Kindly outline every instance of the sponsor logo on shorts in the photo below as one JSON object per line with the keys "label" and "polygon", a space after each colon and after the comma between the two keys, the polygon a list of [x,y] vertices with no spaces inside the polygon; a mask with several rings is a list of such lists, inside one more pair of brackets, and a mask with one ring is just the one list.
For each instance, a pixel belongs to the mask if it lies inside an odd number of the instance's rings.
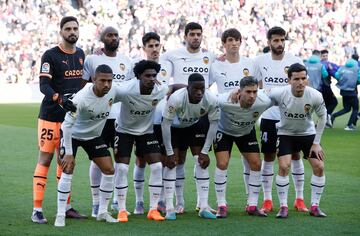
{"label": "sponsor logo on shorts", "polygon": [[195,138],[204,138],[207,136],[204,134],[197,134],[196,133]]}
{"label": "sponsor logo on shorts", "polygon": [[248,142],[249,147],[250,146],[254,145],[258,145],[258,142],[256,141],[254,142]]}
{"label": "sponsor logo on shorts", "polygon": [[153,141],[147,141],[147,143],[145,144],[150,145],[155,145],[160,143],[156,140],[151,140]]}
{"label": "sponsor logo on shorts", "polygon": [[102,145],[95,146],[95,149],[99,150],[97,149],[107,148],[107,145],[105,144],[100,144]]}
{"label": "sponsor logo on shorts", "polygon": [[46,62],[42,64],[41,68],[41,72],[44,73],[49,73],[50,71],[50,64]]}
{"label": "sponsor logo on shorts", "polygon": [[45,145],[45,141],[43,140],[40,141],[40,146],[43,147]]}

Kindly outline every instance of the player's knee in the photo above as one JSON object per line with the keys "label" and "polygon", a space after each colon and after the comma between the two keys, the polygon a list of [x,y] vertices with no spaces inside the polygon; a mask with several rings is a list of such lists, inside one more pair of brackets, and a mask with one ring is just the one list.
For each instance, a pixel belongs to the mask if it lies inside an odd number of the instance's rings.
{"label": "player's knee", "polygon": [[264,153],[264,161],[269,162],[271,162],[275,160],[276,154],[274,153]]}
{"label": "player's knee", "polygon": [[185,163],[185,159],[179,159],[177,164],[179,165],[183,165]]}
{"label": "player's knee", "polygon": [[261,169],[261,161],[259,157],[258,159],[256,159],[249,161],[249,165],[251,170],[254,171],[260,171]]}
{"label": "player's knee", "polygon": [[322,176],[324,173],[324,166],[323,162],[319,162],[321,161],[317,162],[314,166],[313,164],[313,171],[314,175],[318,176]]}
{"label": "player's knee", "polygon": [[286,163],[282,162],[284,163],[279,162],[279,175],[283,176],[287,176],[289,172],[290,166],[290,164]]}
{"label": "player's knee", "polygon": [[226,170],[228,167],[228,161],[218,161],[217,164],[216,163],[218,169],[222,170]]}
{"label": "player's knee", "polygon": [[109,166],[109,167],[104,168],[102,171],[103,174],[108,175],[113,175],[115,171],[113,166]]}

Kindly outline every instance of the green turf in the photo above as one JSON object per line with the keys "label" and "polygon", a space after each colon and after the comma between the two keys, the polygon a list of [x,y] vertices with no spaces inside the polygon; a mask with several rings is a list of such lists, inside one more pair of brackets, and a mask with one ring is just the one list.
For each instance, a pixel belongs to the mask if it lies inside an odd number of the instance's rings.
{"label": "green turf", "polygon": [[[337,119],[333,129],[326,129],[322,140],[322,144],[326,152],[326,188],[321,203],[321,208],[328,214],[327,218],[321,219],[311,217],[303,213],[298,213],[291,209],[289,213],[289,218],[284,220],[275,219],[275,213],[271,213],[267,218],[248,217],[244,212],[245,198],[241,163],[238,152],[234,151],[234,157],[231,161],[228,176],[228,183],[227,198],[229,206],[229,215],[227,219],[213,221],[200,219],[195,213],[195,188],[192,176],[193,160],[189,158],[186,165],[186,185],[185,189],[186,213],[173,222],[149,222],[145,216],[130,216],[128,224],[109,224],[97,222],[93,219],[83,221],[67,220],[65,228],[58,229],[53,226],[56,210],[56,195],[55,162],[50,169],[44,204],[44,213],[50,223],[46,225],[35,225],[30,220],[32,208],[32,178],[38,155],[36,138],[37,134],[36,127],[39,104],[23,104],[13,105],[1,104],[0,131],[1,136],[0,149],[0,156],[2,163],[2,167],[0,171],[0,235],[129,235],[232,235],[236,234],[257,235],[261,234],[266,235],[360,235],[360,216],[358,203],[360,194],[360,156],[358,151],[360,147],[360,131],[348,132],[343,130],[349,114]],[[79,152],[73,180],[73,200],[72,205],[84,213],[90,215],[91,209],[91,201],[88,174],[89,161],[85,156],[83,150]],[[305,199],[308,204],[311,196],[309,183],[311,174],[308,163],[305,163],[306,171]],[[129,174],[128,210],[133,211],[134,197],[132,183],[132,170]],[[210,187],[210,204],[215,207],[215,198],[213,178]],[[289,204],[294,201],[293,186],[289,191]],[[276,209],[278,208],[277,193],[273,191]],[[213,176],[214,162],[211,162],[211,176]],[[148,194],[145,190],[145,201],[148,202]]]}

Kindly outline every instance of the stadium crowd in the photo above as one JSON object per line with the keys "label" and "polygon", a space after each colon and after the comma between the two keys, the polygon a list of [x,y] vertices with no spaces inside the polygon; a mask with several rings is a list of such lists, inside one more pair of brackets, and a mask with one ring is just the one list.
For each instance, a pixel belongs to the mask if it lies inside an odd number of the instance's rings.
{"label": "stadium crowd", "polygon": [[271,27],[277,25],[282,26],[288,32],[288,39],[287,50],[304,59],[309,57],[313,49],[328,49],[331,61],[342,66],[350,56],[360,50],[360,2],[355,0],[321,0],[317,1],[305,0],[261,1],[247,0],[224,0],[220,1],[210,0],[206,1],[192,0],[172,1],[168,0],[160,1],[153,0],[147,1],[132,0],[127,1],[121,0],[117,1],[81,0],[76,1],[58,0],[51,4],[47,1],[41,0],[26,0],[22,1],[9,0],[0,2],[0,38],[0,83],[32,83],[38,81],[38,76],[40,57],[46,49],[58,43],[58,22],[64,15],[75,15],[80,21],[81,34],[78,45],[87,55],[99,46],[97,38],[101,29],[106,25],[112,25],[120,30],[122,38],[120,48],[121,52],[133,58],[138,58],[141,54],[141,38],[145,32],[155,31],[164,39],[163,51],[170,50],[183,43],[183,34],[185,23],[192,21],[198,22],[204,26],[204,46],[219,54],[223,53],[220,37],[224,30],[231,27],[238,28],[243,36],[241,54],[252,57],[260,53],[262,49],[266,44],[266,31]]}

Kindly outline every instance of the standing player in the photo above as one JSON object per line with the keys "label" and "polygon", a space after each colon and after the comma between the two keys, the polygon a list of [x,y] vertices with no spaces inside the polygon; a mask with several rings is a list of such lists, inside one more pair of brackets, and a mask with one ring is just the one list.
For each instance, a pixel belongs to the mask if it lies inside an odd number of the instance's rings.
{"label": "standing player", "polygon": [[[157,75],[157,80],[161,83],[168,85],[171,74],[171,64],[166,61],[159,61],[161,46],[160,41],[160,37],[157,33],[153,32],[148,32],[142,37],[143,49],[146,55],[147,60],[154,61],[160,64],[161,66],[160,72]],[[136,200],[136,206],[135,204],[134,214],[144,214],[144,202],[143,198],[144,186],[144,181],[146,161],[143,158],[137,157],[134,167],[133,175],[135,196]],[[167,157],[163,147],[162,141],[161,126],[162,112],[164,107],[166,103],[166,97],[157,104],[154,115],[154,132],[159,142],[161,149],[161,153],[163,156],[163,160]],[[158,205],[158,209],[161,213],[165,213],[165,205],[163,197],[164,197],[163,191],[162,191]]]}
{"label": "standing player", "polygon": [[100,169],[102,173],[100,187],[100,203],[97,219],[99,221],[105,220],[106,222],[113,223],[117,222],[107,211],[109,200],[113,191],[113,187],[114,169],[108,147],[102,137],[101,133],[104,127],[112,105],[119,100],[119,91],[112,87],[113,73],[110,67],[106,65],[99,65],[96,69],[92,84],[87,85],[75,95],[73,101],[77,108],[77,112],[67,112],[64,122],[61,127],[62,131],[62,144],[60,152],[60,159],[63,172],[59,181],[58,188],[58,209],[54,226],[61,227],[65,227],[65,202],[70,192],[76,154],[79,146],[83,147],[88,155],[90,160],[93,160]]}
{"label": "standing player", "polygon": [[261,164],[260,153],[256,136],[256,132],[254,126],[257,120],[263,112],[271,106],[271,100],[262,92],[258,94],[258,83],[256,79],[250,75],[241,79],[240,84],[240,88],[238,93],[239,99],[238,103],[233,103],[230,99],[230,92],[219,95],[219,105],[221,112],[218,131],[214,143],[214,148],[217,164],[215,171],[215,187],[218,206],[217,218],[227,218],[226,190],[227,176],[227,170],[234,141],[239,150],[250,166],[248,181],[248,195],[246,212],[251,215],[262,216],[268,216],[262,211],[257,208],[259,194],[261,186]]}
{"label": "standing player", "polygon": [[153,61],[142,60],[135,65],[134,72],[137,80],[131,80],[123,83],[121,87],[122,95],[119,99],[122,103],[120,114],[117,118],[117,122],[115,144],[115,166],[117,173],[115,180],[115,192],[118,199],[119,208],[118,217],[118,221],[123,222],[128,222],[128,215],[126,209],[126,200],[128,185],[128,181],[127,177],[133,144],[136,143],[136,153],[147,161],[151,169],[149,181],[150,203],[150,209],[148,213],[147,218],[151,220],[162,221],[164,219],[157,210],[157,206],[162,187],[162,168],[160,147],[153,130],[153,118],[156,106],[160,100],[164,98],[168,90],[167,84],[156,84],[156,77],[160,70],[160,65]]}
{"label": "standing player", "polygon": [[[163,136],[163,140],[167,155],[166,166],[164,172],[164,189],[166,201],[166,209],[167,211],[166,218],[172,220],[176,219],[175,211],[173,205],[173,200],[175,181],[177,179],[175,166],[180,163],[183,166],[185,156],[180,155],[186,152],[189,146],[195,161],[195,175],[200,207],[199,216],[203,218],[213,219],[217,217],[211,211],[208,205],[208,200],[209,178],[208,168],[210,161],[208,154],[212,141],[215,136],[217,128],[217,122],[219,118],[219,111],[216,98],[209,90],[205,90],[205,84],[204,77],[198,73],[194,73],[189,76],[187,88],[179,89],[170,96],[163,113],[162,132]],[[200,119],[207,115],[211,126],[208,129]]]}
{"label": "standing player", "polygon": [[328,73],[328,74],[327,78],[323,80],[322,89],[322,93],[326,107],[327,111],[327,121],[326,126],[328,127],[332,127],[331,119],[331,115],[335,109],[338,103],[337,99],[332,90],[331,85],[331,77],[335,77],[335,74],[339,67],[339,66],[332,62],[328,61],[328,50],[325,49],[320,51],[321,62],[325,67]]}
{"label": "standing player", "polygon": [[[210,68],[215,59],[215,55],[207,50],[201,47],[203,33],[202,27],[199,23],[191,22],[185,26],[185,32],[184,39],[186,43],[186,46],[166,53],[162,55],[161,59],[170,62],[172,66],[172,72],[173,82],[177,84],[183,84],[187,85],[189,76],[194,73],[199,73],[203,76],[205,83],[205,88],[209,88],[209,78]],[[178,164],[176,167],[176,213],[183,213],[185,208],[185,203],[183,195],[185,176],[184,162],[186,157],[186,152],[180,152],[180,156]],[[208,126],[208,120],[204,116],[201,120],[204,124]],[[199,210],[199,195],[196,209]],[[195,164],[194,169],[195,171],[196,166]]]}
{"label": "standing player", "polygon": [[[41,104],[38,122],[38,134],[39,156],[33,179],[33,201],[34,207],[31,219],[36,223],[43,224],[47,223],[47,219],[43,216],[42,207],[47,180],[47,175],[55,150],[58,152],[60,141],[60,127],[65,115],[65,111],[75,111],[76,109],[68,97],[80,90],[82,86],[82,73],[84,57],[84,52],[76,46],[79,35],[79,24],[76,18],[72,16],[65,16],[60,23],[60,35],[62,39],[59,45],[46,51],[42,57],[41,61],[40,78],[40,90],[45,96]],[[85,218],[70,206],[70,199],[68,199],[68,204],[66,214],[67,217],[76,218]],[[60,179],[61,168],[58,168],[57,175]]]}
{"label": "standing player", "polygon": [[[223,32],[221,39],[223,47],[225,48],[225,61],[216,60],[211,67],[209,76],[210,84],[216,83],[218,92],[220,94],[233,90],[235,88],[239,87],[240,80],[245,76],[253,75],[254,71],[253,61],[251,59],[244,56],[240,56],[239,50],[241,45],[242,38],[240,32],[233,28],[231,28]],[[250,171],[250,168],[246,158],[242,158],[244,170],[243,172],[243,176],[245,184],[246,196],[248,193],[248,183]],[[215,171],[215,179],[223,175],[224,170],[216,168]]]}
{"label": "standing player", "polygon": [[[104,46],[101,55],[94,54],[87,57],[84,64],[84,69],[83,80],[90,81],[94,77],[96,68],[101,64],[106,64],[113,70],[113,85],[117,87],[121,83],[134,77],[132,71],[132,64],[129,58],[117,52],[119,45],[120,38],[119,35],[118,30],[112,27],[107,27],[101,32],[100,39]],[[99,206],[99,190],[101,178],[101,169],[92,161],[91,161],[89,173],[93,204],[92,217],[96,217]],[[106,123],[102,132],[102,137],[108,147],[114,147],[115,129],[115,120],[120,110],[120,102],[112,106],[110,114],[107,118]],[[117,203],[114,204],[117,208]]]}
{"label": "standing player", "polygon": [[[320,199],[325,185],[324,164],[324,154],[321,146],[320,141],[326,122],[326,108],[321,93],[307,85],[308,81],[306,68],[298,62],[290,66],[288,70],[289,85],[279,88],[275,88],[271,89],[269,96],[279,107],[281,117],[280,121],[277,125],[278,129],[279,145],[278,159],[279,165],[279,171],[276,179],[277,191],[280,203],[280,209],[276,217],[285,219],[288,215],[288,207],[287,202],[289,183],[289,179],[288,174],[291,163],[291,157],[292,153],[303,152],[304,156],[309,162],[312,168],[313,172],[311,179],[311,202],[310,215],[318,217],[325,217],[326,215],[320,210],[319,205]],[[312,116],[313,112],[319,117],[316,128]]]}
{"label": "standing player", "polygon": [[[270,89],[274,87],[284,86],[288,84],[287,70],[292,63],[302,63],[301,59],[292,55],[289,53],[284,51],[286,34],[285,30],[280,27],[272,27],[267,33],[268,44],[270,47],[270,52],[259,56],[256,58],[254,63],[255,69],[255,77],[259,80],[260,86],[266,90]],[[274,164],[276,149],[276,142],[277,138],[276,129],[276,124],[280,119],[279,107],[273,106],[262,114],[261,125],[260,123],[261,139],[261,150],[264,155],[264,160],[262,164],[262,173],[263,183],[264,201],[262,209],[267,213],[273,210],[272,195],[272,185],[274,172],[273,168]],[[304,179],[304,165],[299,155],[295,153],[292,157],[292,173],[296,194],[296,200],[293,206],[299,211],[308,211],[304,203],[303,197]]]}

